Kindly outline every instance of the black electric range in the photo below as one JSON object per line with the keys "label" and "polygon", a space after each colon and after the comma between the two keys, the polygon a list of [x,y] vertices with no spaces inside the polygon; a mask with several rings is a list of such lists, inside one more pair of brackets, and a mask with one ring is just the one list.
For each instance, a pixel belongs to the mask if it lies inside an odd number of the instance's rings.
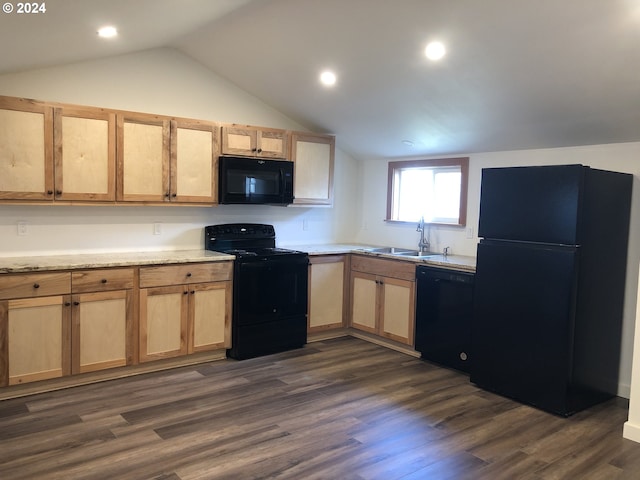
{"label": "black electric range", "polygon": [[205,226],[205,249],[231,254],[235,256],[233,281],[232,346],[227,352],[230,358],[242,359],[265,355],[303,346],[306,342],[307,321],[308,253],[275,247],[275,228],[271,225],[244,223]]}

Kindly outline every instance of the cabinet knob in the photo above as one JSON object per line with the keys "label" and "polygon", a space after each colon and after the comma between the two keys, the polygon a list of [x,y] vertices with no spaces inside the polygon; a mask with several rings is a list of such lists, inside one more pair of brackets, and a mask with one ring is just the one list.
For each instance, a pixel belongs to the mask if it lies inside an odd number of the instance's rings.
{"label": "cabinet knob", "polygon": [[51,190],[47,190],[47,195],[53,195],[53,191]]}
{"label": "cabinet knob", "polygon": [[186,289],[183,293],[185,295],[187,295],[189,293]]}
{"label": "cabinet knob", "polygon": [[170,193],[168,191],[166,194],[165,192],[165,197],[168,198],[170,197]]}
{"label": "cabinet knob", "polygon": [[72,304],[70,302],[66,302],[65,301],[64,306],[68,307]]}
{"label": "cabinet knob", "polygon": [[257,151],[257,148],[251,148],[253,149],[250,151],[255,152]]}
{"label": "cabinet knob", "polygon": [[37,283],[36,282],[33,286],[34,289],[36,289],[40,288],[40,285]]}
{"label": "cabinet knob", "polygon": [[80,303],[78,301],[74,301],[73,304],[74,306],[78,306]]}
{"label": "cabinet knob", "polygon": [[186,275],[186,277],[191,277],[192,275],[189,271]]}
{"label": "cabinet knob", "polygon": [[261,153],[262,151],[262,149],[260,148],[256,150],[258,151],[256,152]]}
{"label": "cabinet knob", "polygon": [[107,279],[104,279],[104,277],[101,281],[102,284],[106,284],[107,283]]}
{"label": "cabinet knob", "polygon": [[62,191],[60,190],[56,190],[56,195],[61,195],[62,193]]}
{"label": "cabinet knob", "polygon": [[195,290],[191,290],[190,292],[192,295],[195,294]]}
{"label": "cabinet knob", "polygon": [[173,198],[177,197],[177,193],[173,193],[172,196]]}

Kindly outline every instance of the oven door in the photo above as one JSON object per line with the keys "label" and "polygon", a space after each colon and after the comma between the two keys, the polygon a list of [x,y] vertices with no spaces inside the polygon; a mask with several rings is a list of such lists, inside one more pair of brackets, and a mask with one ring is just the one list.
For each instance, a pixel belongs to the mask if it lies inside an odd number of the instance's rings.
{"label": "oven door", "polygon": [[241,260],[236,265],[234,288],[234,324],[239,325],[252,325],[274,321],[285,318],[298,317],[306,317],[307,311],[308,265],[308,257],[282,255],[253,260]]}
{"label": "oven door", "polygon": [[293,202],[293,162],[224,156],[219,158],[219,204],[268,204],[285,205]]}

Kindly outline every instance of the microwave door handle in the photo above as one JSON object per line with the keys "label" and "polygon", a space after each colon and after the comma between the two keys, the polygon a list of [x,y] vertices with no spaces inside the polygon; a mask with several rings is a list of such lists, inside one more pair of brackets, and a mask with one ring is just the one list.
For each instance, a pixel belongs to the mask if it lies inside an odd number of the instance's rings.
{"label": "microwave door handle", "polygon": [[284,172],[282,166],[279,170],[280,180],[280,196],[281,202],[283,202],[284,204],[285,194],[284,174]]}

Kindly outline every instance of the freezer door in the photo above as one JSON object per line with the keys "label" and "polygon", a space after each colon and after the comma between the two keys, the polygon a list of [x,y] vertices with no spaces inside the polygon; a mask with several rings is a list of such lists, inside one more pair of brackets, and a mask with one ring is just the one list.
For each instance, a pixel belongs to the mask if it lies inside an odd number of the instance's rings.
{"label": "freezer door", "polygon": [[582,243],[578,239],[580,200],[585,171],[589,168],[580,165],[546,166],[498,168],[483,169],[482,176],[479,225],[478,232],[479,237],[498,239],[571,245]]}
{"label": "freezer door", "polygon": [[483,241],[479,244],[474,299],[474,313],[472,325],[472,346],[471,381],[481,387],[561,415],[568,415],[567,392],[571,378],[572,358],[572,344],[575,310],[578,249],[505,242]]}

